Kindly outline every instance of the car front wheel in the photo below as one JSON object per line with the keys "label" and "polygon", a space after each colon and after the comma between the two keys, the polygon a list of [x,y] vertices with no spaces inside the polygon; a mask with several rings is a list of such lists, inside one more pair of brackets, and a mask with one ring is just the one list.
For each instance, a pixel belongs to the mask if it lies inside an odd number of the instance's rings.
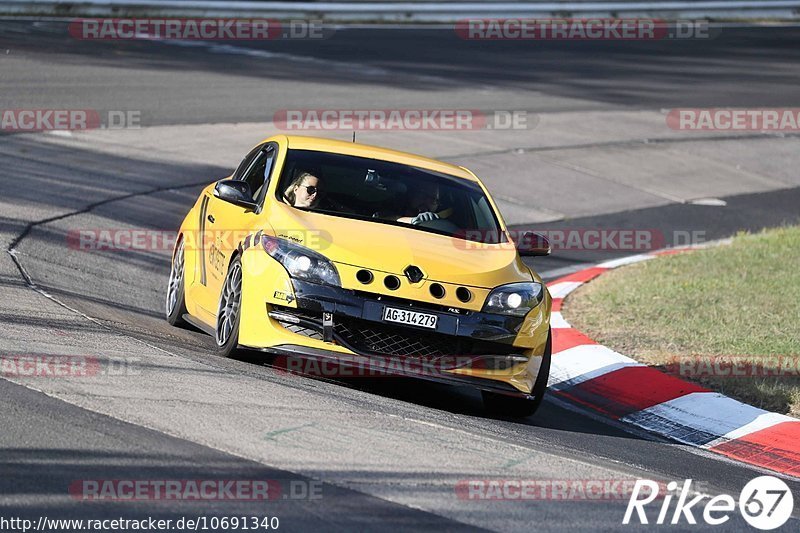
{"label": "car front wheel", "polygon": [[168,323],[173,326],[181,326],[184,324],[183,315],[188,312],[185,303],[185,272],[184,249],[184,242],[182,239],[179,244],[172,262],[166,297],[165,313]]}
{"label": "car front wheel", "polygon": [[217,316],[215,332],[217,354],[229,358],[237,349],[239,336],[239,327],[241,316],[242,282],[242,265],[238,256],[231,264],[222,287]]}

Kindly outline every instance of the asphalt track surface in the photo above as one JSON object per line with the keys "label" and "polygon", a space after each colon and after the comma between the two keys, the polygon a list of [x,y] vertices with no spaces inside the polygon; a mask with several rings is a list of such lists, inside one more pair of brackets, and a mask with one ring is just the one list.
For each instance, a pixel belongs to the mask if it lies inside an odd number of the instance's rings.
{"label": "asphalt track surface", "polygon": [[[195,331],[169,328],[161,317],[162,295],[169,267],[166,253],[86,254],[64,245],[68,230],[98,226],[176,228],[203,183],[228,174],[230,167],[206,164],[155,164],[124,149],[96,150],[35,135],[4,135],[0,137],[3,199],[0,226],[3,248],[15,247],[22,271],[5,256],[1,268],[3,349],[15,353],[139,355],[140,372],[94,384],[25,382],[26,387],[0,379],[1,516],[81,518],[275,515],[284,529],[383,530],[388,529],[619,530],[626,501],[465,501],[455,497],[454,484],[463,479],[696,479],[710,493],[737,493],[759,471],[613,425],[566,405],[547,401],[535,417],[522,421],[487,418],[474,391],[406,380],[312,379],[278,373],[264,354],[244,352],[235,360],[210,357],[211,339]],[[799,29],[734,29],[704,43],[466,43],[443,31],[349,29],[323,41],[249,43],[245,47],[271,52],[262,56],[148,42],[89,43],[72,40],[53,23],[2,22],[0,48],[0,109],[47,108],[140,109],[145,126],[207,124],[212,138],[214,123],[268,121],[277,109],[319,107],[498,107],[536,112],[715,106],[791,107],[797,103],[800,68]],[[702,229],[708,238],[724,238],[737,231],[797,222],[800,189],[788,189],[728,196],[724,208],[671,204],[600,213],[561,222],[564,227],[641,227]],[[323,482],[322,499],[268,502],[131,502],[77,504],[66,490],[77,479],[243,479]],[[533,262],[543,272],[597,262],[620,252],[563,254]],[[26,275],[51,298],[27,287]],[[736,518],[725,529],[747,529]],[[178,149],[191,150],[191,139],[182,139]],[[800,484],[787,480],[797,498]],[[797,530],[796,519],[784,527]]]}

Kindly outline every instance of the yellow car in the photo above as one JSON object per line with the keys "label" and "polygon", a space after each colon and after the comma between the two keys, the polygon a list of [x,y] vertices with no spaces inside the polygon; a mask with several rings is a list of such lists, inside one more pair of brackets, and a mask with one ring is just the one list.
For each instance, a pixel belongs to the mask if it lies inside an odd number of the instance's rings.
{"label": "yellow car", "polygon": [[548,255],[547,239],[532,233],[513,243],[497,208],[481,181],[465,168],[411,154],[365,145],[311,137],[278,135],[262,141],[245,157],[233,175],[206,187],[183,222],[176,241],[166,300],[166,316],[173,326],[185,321],[214,336],[219,355],[228,356],[241,346],[290,357],[328,361],[339,365],[480,388],[487,410],[501,415],[528,416],[538,408],[547,387],[551,353],[550,320],[551,298],[540,277],[523,263],[519,255]]}

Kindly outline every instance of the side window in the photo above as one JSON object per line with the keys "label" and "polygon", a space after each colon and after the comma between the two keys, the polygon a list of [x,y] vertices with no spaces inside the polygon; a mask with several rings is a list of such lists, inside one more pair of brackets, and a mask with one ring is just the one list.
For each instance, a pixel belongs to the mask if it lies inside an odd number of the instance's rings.
{"label": "side window", "polygon": [[276,151],[273,146],[269,145],[260,150],[242,179],[248,183],[253,194],[254,200],[259,204],[263,198],[263,194],[266,190],[269,182],[269,178],[275,158]]}

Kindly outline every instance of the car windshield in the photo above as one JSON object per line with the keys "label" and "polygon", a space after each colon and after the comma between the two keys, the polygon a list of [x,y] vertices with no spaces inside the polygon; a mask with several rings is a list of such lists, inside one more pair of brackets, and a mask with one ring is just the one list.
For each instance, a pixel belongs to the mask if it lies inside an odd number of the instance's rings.
{"label": "car windshield", "polygon": [[407,227],[469,240],[493,244],[508,241],[501,231],[496,215],[483,190],[477,183],[433,171],[393,162],[318,151],[290,150],[287,154],[277,191],[278,199],[301,209],[333,215]]}

